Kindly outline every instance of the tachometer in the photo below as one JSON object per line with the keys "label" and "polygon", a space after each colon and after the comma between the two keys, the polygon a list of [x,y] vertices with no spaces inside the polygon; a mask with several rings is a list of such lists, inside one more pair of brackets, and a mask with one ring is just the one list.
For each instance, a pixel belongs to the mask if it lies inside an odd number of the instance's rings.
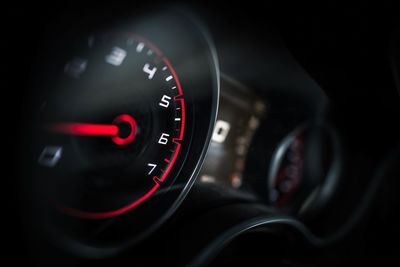
{"label": "tachometer", "polygon": [[171,64],[158,48],[143,38],[132,34],[103,34],[88,36],[88,51],[72,59],[65,64],[65,88],[53,93],[53,97],[46,101],[42,110],[44,143],[42,151],[38,157],[38,163],[42,166],[47,185],[54,185],[54,197],[66,213],[83,218],[102,219],[120,215],[138,206],[159,189],[161,184],[167,179],[180,153],[185,130],[185,99],[179,79]]}
{"label": "tachometer", "polygon": [[36,126],[34,141],[32,187],[44,214],[40,216],[44,225],[58,235],[76,251],[80,244],[95,250],[96,255],[108,255],[103,250],[123,246],[139,240],[160,225],[178,206],[193,183],[206,152],[211,136],[217,110],[219,84],[216,58],[208,37],[193,19],[181,12],[171,11],[133,21],[112,21],[105,30],[102,23],[83,24],[82,29],[71,28],[47,41],[46,54],[35,78],[35,91],[38,95],[33,120]]}

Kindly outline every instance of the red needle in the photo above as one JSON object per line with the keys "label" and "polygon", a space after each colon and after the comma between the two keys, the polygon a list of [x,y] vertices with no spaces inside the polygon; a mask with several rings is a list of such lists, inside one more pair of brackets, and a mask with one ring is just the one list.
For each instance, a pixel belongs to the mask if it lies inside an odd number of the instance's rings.
{"label": "red needle", "polygon": [[56,123],[51,125],[50,126],[50,130],[57,133],[73,135],[90,136],[114,136],[118,135],[119,129],[117,125],[111,124],[99,124],[77,123]]}
{"label": "red needle", "polygon": [[[133,117],[127,114],[121,114],[114,119],[112,124],[100,124],[78,123],[73,122],[59,123],[54,123],[49,126],[49,130],[56,133],[62,134],[84,136],[110,136],[113,142],[118,145],[126,145],[132,142],[136,136],[137,130],[137,126],[136,122]],[[119,136],[119,129],[118,125],[124,123],[129,124],[130,128],[129,134],[125,137]]]}

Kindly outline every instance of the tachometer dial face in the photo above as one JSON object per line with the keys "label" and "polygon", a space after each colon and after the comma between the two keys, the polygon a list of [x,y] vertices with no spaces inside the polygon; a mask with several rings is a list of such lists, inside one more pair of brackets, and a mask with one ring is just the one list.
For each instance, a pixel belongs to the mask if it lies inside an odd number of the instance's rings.
{"label": "tachometer dial face", "polygon": [[156,229],[177,207],[186,195],[196,177],[207,150],[216,116],[218,99],[218,71],[215,55],[208,38],[195,21],[179,12],[171,11],[131,21],[111,20],[105,29],[100,17],[99,24],[82,22],[82,29],[76,28],[76,24],[67,25],[65,30],[50,38],[38,65],[33,88],[35,93],[33,114],[30,119],[36,127],[33,134],[32,188],[34,198],[32,202],[40,206],[40,224],[51,230],[50,237],[59,236],[76,253],[83,253],[77,247],[84,244],[85,250],[89,247],[104,256],[108,247],[112,251],[137,241]]}
{"label": "tachometer dial face", "polygon": [[129,211],[148,199],[168,177],[181,151],[181,143],[185,136],[185,96],[177,75],[172,65],[159,49],[144,38],[128,33],[117,33],[92,35],[88,37],[88,46],[86,51],[66,62],[64,70],[65,79],[63,88],[56,92],[43,104],[42,115],[42,127],[44,139],[43,148],[37,159],[45,174],[43,178],[49,180],[45,183],[53,186],[53,197],[63,211],[73,216],[94,219],[101,219],[113,217]]}

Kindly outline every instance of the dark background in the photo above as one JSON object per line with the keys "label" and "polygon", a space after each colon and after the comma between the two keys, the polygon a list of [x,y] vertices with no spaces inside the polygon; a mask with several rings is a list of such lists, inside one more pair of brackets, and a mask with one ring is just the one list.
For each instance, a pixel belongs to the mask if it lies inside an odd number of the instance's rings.
{"label": "dark background", "polygon": [[[183,3],[205,15],[205,20],[210,13],[210,23],[217,17],[227,25],[247,30],[248,34],[263,39],[263,30],[275,26],[283,37],[289,50],[306,70],[321,86],[332,100],[331,116],[343,132],[344,141],[350,157],[357,158],[354,173],[361,176],[369,171],[399,144],[399,95],[390,65],[390,60],[396,58],[392,49],[399,51],[399,47],[390,47],[394,39],[399,37],[399,25],[400,11],[395,5],[395,1],[320,1],[321,3],[282,2],[278,4],[269,2],[263,4],[247,1],[236,4],[224,3]],[[106,21],[108,16],[129,14],[131,10],[151,10],[153,6],[143,3],[119,4],[114,1],[112,3],[91,5],[79,3],[69,3],[37,4],[33,7],[19,3],[1,8],[2,75],[1,98],[3,154],[7,160],[3,164],[3,209],[2,213],[5,253],[15,265],[24,261],[29,254],[23,226],[30,223],[22,220],[21,211],[25,205],[20,178],[26,175],[23,163],[26,159],[28,145],[25,130],[29,122],[26,118],[29,114],[31,92],[29,90],[35,65],[41,53],[42,42],[50,35],[54,35],[67,24],[84,17],[101,17]],[[397,227],[397,213],[399,209],[399,181],[390,181],[377,196],[376,207],[371,207],[371,221],[365,226],[367,230],[360,234],[365,241],[360,242],[360,236],[354,238],[354,244],[350,242],[345,246],[360,246],[358,254],[353,257],[365,263],[386,263],[395,258],[400,247],[391,245],[388,241],[397,241],[400,236]]]}

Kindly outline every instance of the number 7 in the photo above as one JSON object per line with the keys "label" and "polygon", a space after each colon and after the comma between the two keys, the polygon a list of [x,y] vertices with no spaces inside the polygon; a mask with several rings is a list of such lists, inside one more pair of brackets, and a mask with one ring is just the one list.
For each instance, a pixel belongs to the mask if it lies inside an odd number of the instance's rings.
{"label": "number 7", "polygon": [[153,172],[157,165],[156,164],[148,163],[147,166],[151,167],[151,169],[148,173],[149,176],[152,172]]}

